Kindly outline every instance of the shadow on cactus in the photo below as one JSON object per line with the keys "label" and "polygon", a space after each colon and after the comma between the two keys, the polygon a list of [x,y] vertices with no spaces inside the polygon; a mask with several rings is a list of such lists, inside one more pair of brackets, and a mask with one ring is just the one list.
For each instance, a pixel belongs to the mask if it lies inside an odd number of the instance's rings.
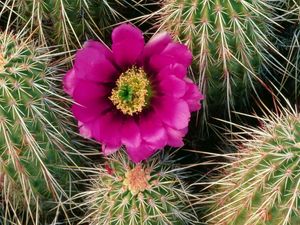
{"label": "shadow on cactus", "polygon": [[222,157],[226,157],[230,162],[220,167],[220,173],[223,174],[213,178],[210,182],[205,183],[209,192],[203,195],[201,203],[211,208],[205,215],[207,224],[216,225],[251,225],[255,224],[266,225],[293,225],[300,224],[299,210],[300,170],[300,115],[290,107],[286,108],[282,108],[278,114],[267,112],[265,118],[256,118],[261,121],[261,126],[258,128],[238,126],[242,131],[234,134],[233,143],[239,150],[237,154],[228,154]]}
{"label": "shadow on cactus", "polygon": [[290,63],[286,64],[285,75],[282,80],[282,90],[285,94],[285,96],[289,97],[293,101],[295,100],[299,102],[300,95],[299,91],[300,85],[300,75],[299,77],[300,71],[300,5],[295,1],[287,1],[284,7],[290,13],[286,14],[283,14],[283,21],[287,23],[283,31],[279,35],[281,40],[280,44],[279,44],[282,50],[286,54],[288,59],[289,59]]}
{"label": "shadow on cactus", "polygon": [[174,38],[188,45],[192,51],[194,56],[194,63],[193,67],[195,80],[198,80],[200,91],[205,94],[204,109],[201,121],[205,123],[212,117],[217,117],[231,119],[232,115],[231,110],[244,111],[248,108],[250,108],[249,103],[250,96],[256,94],[257,90],[262,87],[263,80],[259,72],[270,65],[278,70],[281,69],[275,58],[270,55],[270,52],[277,52],[270,40],[273,36],[273,31],[277,24],[272,19],[275,15],[277,1],[249,1],[243,0],[239,1],[231,0],[220,1],[216,0],[164,0],[161,1],[163,8],[157,13],[158,19],[157,26],[161,29],[165,29],[173,34]]}
{"label": "shadow on cactus", "polygon": [[58,216],[66,213],[66,208],[62,203],[74,190],[70,180],[73,175],[70,168],[74,163],[72,154],[76,154],[75,150],[70,146],[68,133],[66,129],[66,123],[59,119],[61,115],[66,117],[67,113],[61,105],[63,100],[56,91],[56,79],[53,75],[54,69],[49,67],[50,53],[45,49],[34,47],[33,43],[20,34],[14,35],[6,31],[0,34],[0,147],[0,206],[2,213],[0,220],[0,224],[24,224],[29,225],[46,224],[46,216],[52,222],[56,220]]}
{"label": "shadow on cactus", "polygon": [[78,207],[86,207],[86,215],[79,224],[104,225],[111,225],[115,224],[122,225],[161,225],[170,224],[175,225],[194,224],[198,224],[197,215],[193,208],[193,202],[197,199],[192,193],[189,186],[183,182],[183,178],[188,174],[184,168],[176,168],[176,161],[172,159],[171,155],[160,153],[153,156],[146,162],[136,164],[128,159],[126,154],[123,150],[115,153],[107,157],[107,162],[94,169],[92,176],[90,178],[90,186],[87,191],[77,195],[76,198],[81,198],[85,201]]}

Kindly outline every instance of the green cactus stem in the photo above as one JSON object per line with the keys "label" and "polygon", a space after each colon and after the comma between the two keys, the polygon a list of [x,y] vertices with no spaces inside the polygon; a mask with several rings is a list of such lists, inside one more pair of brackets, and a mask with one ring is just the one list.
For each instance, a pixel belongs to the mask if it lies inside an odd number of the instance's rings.
{"label": "green cactus stem", "polygon": [[71,193],[71,179],[73,174],[70,168],[74,163],[72,154],[76,153],[69,142],[69,137],[65,122],[60,119],[62,115],[66,117],[66,113],[60,105],[63,99],[57,91],[54,73],[54,68],[49,66],[50,54],[43,48],[35,47],[31,41],[20,34],[14,35],[6,31],[0,34],[0,161],[0,207],[3,212],[2,224],[24,224],[28,225],[47,224],[44,220],[47,214],[55,213],[49,218],[54,219],[57,213],[49,210],[53,208],[65,210],[62,201],[66,200]]}

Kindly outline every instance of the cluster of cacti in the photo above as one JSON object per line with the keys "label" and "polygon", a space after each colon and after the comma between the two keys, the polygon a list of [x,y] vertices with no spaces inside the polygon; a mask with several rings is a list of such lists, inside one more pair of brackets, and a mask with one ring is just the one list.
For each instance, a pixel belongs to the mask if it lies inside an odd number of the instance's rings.
{"label": "cluster of cacti", "polygon": [[[70,181],[73,173],[67,168],[73,164],[71,154],[75,153],[70,144],[65,122],[60,121],[61,113],[67,113],[60,105],[61,99],[56,91],[55,78],[49,66],[49,53],[44,51],[45,49],[35,47],[31,41],[25,40],[22,36],[4,32],[0,34],[0,141],[0,207],[3,212],[3,224],[39,224],[45,217],[50,209],[63,207],[62,202],[72,193]],[[56,212],[52,211],[53,215],[48,218],[54,221]],[[55,203],[61,203],[58,207]]]}
{"label": "cluster of cacti", "polygon": [[159,27],[172,33],[175,38],[188,45],[193,52],[194,60],[193,72],[194,77],[198,82],[200,90],[205,94],[203,122],[207,122],[207,117],[215,116],[222,117],[227,114],[230,118],[231,110],[244,110],[245,107],[249,107],[249,101],[251,94],[255,94],[260,85],[262,78],[260,72],[267,64],[271,64],[270,52],[275,51],[271,39],[273,35],[273,31],[277,26],[273,18],[276,11],[276,3],[280,1],[268,1],[226,0],[222,1],[216,0],[211,1],[193,0],[165,0],[159,14]]}
{"label": "cluster of cacti", "polygon": [[[124,0],[0,0],[0,225],[86,224],[97,225],[190,225],[197,224],[220,225],[300,225],[300,116],[287,101],[292,93],[299,101],[300,73],[300,0]],[[229,154],[207,153],[221,161],[210,160],[204,163],[202,157],[207,148],[192,150],[208,143],[213,147],[230,143],[235,152]],[[224,129],[204,135],[198,135],[209,127],[212,121],[216,129],[220,125],[229,125],[230,140],[218,139]],[[163,150],[167,145],[190,149],[186,152],[179,149],[169,154],[157,151]],[[243,117],[251,108],[257,116],[242,120],[241,114],[234,116],[233,111],[242,111]],[[205,175],[199,170],[208,164],[214,169],[205,168]],[[98,144],[102,145],[104,156],[99,153]],[[289,105],[288,109],[283,107],[282,99]],[[192,114],[203,106],[203,112]],[[252,122],[259,122],[260,127],[254,127]],[[221,118],[218,123],[214,123],[214,117]],[[150,39],[149,31],[155,31]],[[252,126],[239,124],[249,122]],[[265,109],[264,117],[259,116]],[[282,110],[277,109],[278,102]],[[254,101],[261,105],[254,106]],[[214,168],[221,162],[221,167]]]}
{"label": "cluster of cacti", "polygon": [[81,42],[88,37],[99,37],[103,38],[108,29],[111,26],[117,23],[117,19],[123,16],[118,12],[118,8],[124,7],[122,2],[117,1],[105,0],[101,1],[93,0],[49,0],[45,1],[31,0],[7,0],[3,2],[4,8],[13,9],[13,11],[17,17],[17,28],[23,28],[25,25],[32,32],[36,32],[39,38],[43,43],[47,43],[53,45],[58,45],[63,44],[63,46],[67,51],[70,46],[80,46]]}
{"label": "cluster of cacti", "polygon": [[79,197],[84,198],[87,209],[86,217],[78,224],[105,225],[111,225],[115,224],[126,225],[150,225],[154,224],[158,225],[173,224],[171,225],[198,224],[197,215],[193,208],[192,203],[196,200],[196,196],[193,196],[188,186],[184,183],[183,179],[187,174],[184,168],[179,168],[174,165],[175,160],[172,160],[170,155],[157,154],[146,162],[137,164],[131,162],[123,152],[119,152],[107,158],[106,162],[102,165],[94,169],[91,179],[91,185],[87,191],[78,195]]}
{"label": "cluster of cacti", "polygon": [[283,109],[279,115],[273,114],[261,119],[261,128],[242,128],[244,133],[249,137],[241,136],[236,137],[243,143],[242,146],[237,146],[238,150],[238,154],[226,155],[233,161],[222,167],[221,172],[217,179],[211,182],[210,186],[211,193],[204,197],[205,201],[212,203],[210,211],[205,217],[208,223],[214,225],[224,225],[222,224],[239,225],[257,224],[264,225],[293,225],[300,224],[299,210],[300,190],[300,163],[299,159],[300,153],[300,114],[291,110]]}

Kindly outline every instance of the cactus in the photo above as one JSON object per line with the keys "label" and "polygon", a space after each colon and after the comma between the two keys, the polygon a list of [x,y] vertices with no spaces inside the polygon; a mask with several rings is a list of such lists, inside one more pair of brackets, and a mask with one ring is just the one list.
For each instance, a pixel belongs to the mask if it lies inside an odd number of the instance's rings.
{"label": "cactus", "polygon": [[242,130],[234,141],[239,140],[243,145],[235,145],[240,151],[235,155],[227,155],[229,159],[236,159],[221,168],[221,173],[226,174],[218,177],[209,184],[211,193],[206,196],[203,202],[210,203],[211,209],[206,215],[207,224],[216,225],[293,225],[300,224],[299,210],[300,208],[300,172],[300,115],[291,109],[284,109],[277,115],[273,113],[263,118],[258,118],[261,122],[261,128],[243,127],[239,126]]}
{"label": "cactus", "polygon": [[[54,208],[66,210],[62,203],[70,193],[72,185],[70,180],[73,174],[69,168],[74,163],[72,155],[75,151],[70,144],[65,122],[59,119],[61,115],[67,116],[61,105],[62,99],[56,91],[56,79],[53,75],[53,68],[49,67],[49,53],[43,48],[35,47],[33,43],[20,34],[14,35],[6,31],[0,34],[0,160],[0,206],[2,214],[2,224],[24,224],[28,225],[47,224],[44,220],[50,213],[55,213],[50,217],[53,221],[59,213],[48,209]],[[53,203],[58,202],[58,206]]]}
{"label": "cactus", "polygon": [[278,1],[230,0],[162,0],[163,7],[158,14],[158,22],[160,29],[166,30],[172,33],[175,38],[188,45],[192,51],[194,56],[194,78],[198,79],[199,87],[206,97],[202,119],[204,123],[210,116],[225,117],[231,119],[230,109],[245,110],[249,105],[249,97],[254,94],[262,81],[259,75],[260,70],[268,64],[276,64],[270,57],[269,51],[276,51],[269,39],[273,33],[273,27],[275,23],[272,19],[275,13],[276,5]]}
{"label": "cactus", "polygon": [[116,9],[120,9],[124,6],[118,1],[104,0],[99,1],[95,0],[48,0],[44,1],[30,0],[6,0],[3,5],[17,14],[18,18],[17,23],[17,28],[23,28],[25,25],[33,31],[38,31],[40,42],[49,44],[49,40],[51,40],[50,44],[54,45],[63,44],[65,49],[69,51],[71,47],[80,46],[81,41],[88,36],[96,36],[103,38],[106,34],[105,29],[117,22],[117,18],[121,18],[121,14]]}
{"label": "cactus", "polygon": [[171,225],[197,224],[198,220],[192,206],[192,202],[196,197],[190,192],[188,187],[182,180],[182,176],[186,175],[183,168],[175,168],[174,163],[176,161],[170,159],[170,157],[162,154],[157,154],[148,161],[143,163],[135,164],[129,160],[124,152],[120,151],[107,158],[107,163],[95,169],[94,174],[91,178],[90,187],[88,191],[77,196],[86,200],[83,205],[87,206],[87,212],[86,217],[78,224],[105,225],[115,224],[122,225],[148,225],[153,224],[158,225],[173,224]]}

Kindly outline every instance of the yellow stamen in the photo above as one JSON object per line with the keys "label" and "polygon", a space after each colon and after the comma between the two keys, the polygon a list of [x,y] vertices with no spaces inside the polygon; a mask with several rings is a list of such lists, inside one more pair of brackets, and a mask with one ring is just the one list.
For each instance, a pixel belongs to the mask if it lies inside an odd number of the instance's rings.
{"label": "yellow stamen", "polygon": [[150,187],[149,180],[150,180],[150,176],[149,172],[148,172],[143,169],[141,164],[138,164],[136,167],[126,172],[125,177],[126,177],[123,182],[124,185],[130,190],[133,195],[135,195],[139,193],[144,191]]}
{"label": "yellow stamen", "polygon": [[150,97],[151,93],[150,87],[150,83],[144,70],[140,68],[132,67],[125,72],[121,74],[116,83],[116,87],[112,90],[112,94],[109,98],[113,103],[116,107],[118,109],[123,113],[131,116],[135,113],[141,112],[146,105],[147,107],[148,100]]}

